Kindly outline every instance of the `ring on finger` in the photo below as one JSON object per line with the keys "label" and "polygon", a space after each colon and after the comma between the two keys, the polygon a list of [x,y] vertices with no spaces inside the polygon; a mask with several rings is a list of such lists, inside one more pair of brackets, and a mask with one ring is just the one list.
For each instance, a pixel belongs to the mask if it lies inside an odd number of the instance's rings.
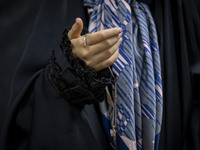
{"label": "ring on finger", "polygon": [[87,35],[85,34],[83,38],[83,47],[86,47],[87,45]]}

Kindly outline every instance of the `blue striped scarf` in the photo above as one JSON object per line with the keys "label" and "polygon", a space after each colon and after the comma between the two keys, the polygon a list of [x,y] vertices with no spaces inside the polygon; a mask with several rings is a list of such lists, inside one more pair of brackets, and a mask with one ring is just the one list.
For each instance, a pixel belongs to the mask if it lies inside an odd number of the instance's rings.
{"label": "blue striped scarf", "polygon": [[[107,101],[100,104],[104,127],[109,138],[116,150],[139,150],[143,149],[150,150],[158,150],[159,137],[161,129],[162,111],[162,88],[161,73],[159,51],[156,28],[148,6],[148,5],[142,2],[135,2],[132,0],[84,0],[84,5],[91,12],[89,30],[90,33],[105,29],[116,27],[120,27],[124,30],[122,35],[123,41],[119,48],[120,55],[116,62],[112,66],[112,70],[117,76],[116,85],[113,86],[116,90],[113,97],[116,104],[116,115],[113,105]],[[113,121],[116,116],[116,137],[112,136],[112,132]]]}

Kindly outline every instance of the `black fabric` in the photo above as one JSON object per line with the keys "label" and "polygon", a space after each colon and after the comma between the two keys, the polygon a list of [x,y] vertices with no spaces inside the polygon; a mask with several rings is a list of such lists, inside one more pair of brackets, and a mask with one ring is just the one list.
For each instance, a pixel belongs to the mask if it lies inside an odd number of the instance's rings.
{"label": "black fabric", "polygon": [[73,89],[72,95],[75,92],[80,92],[84,89],[87,93],[80,99],[88,99],[92,103],[98,98],[92,92],[84,88],[85,87],[84,83],[76,84],[78,79],[76,75],[72,73],[73,68],[61,51],[58,42],[62,36],[61,32],[65,26],[70,27],[74,22],[76,17],[78,16],[82,18],[87,27],[85,12],[81,0],[77,1],[70,1],[64,0],[57,2],[56,1],[42,0],[39,6],[36,17],[34,21],[34,26],[28,40],[28,43],[22,56],[16,72],[10,101],[5,122],[0,146],[2,150],[23,149],[31,149],[35,150],[42,149],[71,149],[75,150],[84,149],[100,149],[105,150],[110,148],[104,133],[99,117],[93,104],[81,107],[77,107],[77,105],[70,103],[71,100],[63,98],[49,80],[48,78],[49,74],[48,73],[49,63],[53,48],[55,48],[56,55],[61,57],[56,57],[56,61],[60,66],[62,70],[61,75],[66,82],[73,86],[68,90]]}
{"label": "black fabric", "polygon": [[[199,109],[199,87],[200,83],[199,70],[199,42],[199,30],[200,0],[154,0],[152,6],[153,15],[157,26],[159,37],[161,59],[162,65],[164,93],[164,110],[161,137],[159,148],[161,150],[191,150],[189,149],[199,150],[200,124],[199,118],[200,114]],[[65,26],[71,27],[74,21],[76,16],[82,16],[83,12],[79,15],[74,7],[72,3],[76,3],[76,5],[82,5],[76,1],[68,1],[62,0],[58,2],[54,2],[51,0],[25,0],[0,0],[0,48],[1,52],[0,59],[0,69],[1,73],[0,84],[0,129],[5,115],[10,91],[10,85],[13,73],[25,47],[25,53],[22,58],[21,65],[18,66],[19,70],[16,74],[15,82],[13,90],[13,97],[20,97],[24,93],[17,93],[22,90],[22,86],[27,80],[34,81],[36,76],[38,81],[43,80],[43,76],[35,73],[43,68],[47,65],[51,54],[51,50],[60,42],[61,33]],[[90,126],[89,133],[95,133],[94,137],[104,136],[101,131],[101,126],[97,119],[93,125],[91,121],[96,119],[96,109],[87,105],[81,112],[82,117],[79,121],[85,124],[80,127]],[[25,112],[31,114],[33,103],[32,101],[24,101],[17,110],[20,109]],[[29,117],[23,116],[28,123],[24,126],[27,132],[30,125]],[[43,124],[47,124],[52,118],[57,119],[51,114],[43,120],[48,120]],[[55,89],[48,84],[48,88],[53,91],[52,95],[56,95]],[[65,105],[57,105],[57,108],[63,108],[66,104],[63,98],[60,102],[65,103]],[[106,145],[106,141],[100,138],[101,145]],[[24,97],[30,97],[31,93],[27,93]],[[50,133],[45,133],[40,141],[46,134],[48,138]],[[74,114],[81,111],[75,109]],[[43,58],[37,62],[37,57]],[[31,109],[25,109],[25,106],[29,106]],[[48,126],[48,132],[53,128]],[[18,117],[18,123],[20,123],[21,118]],[[31,54],[26,51],[31,49]],[[56,109],[50,110],[57,113]],[[24,57],[28,55],[30,60]],[[39,101],[33,105],[38,105]],[[31,68],[28,64],[32,64]],[[44,117],[44,113],[40,119]],[[81,132],[83,136],[85,132]],[[35,85],[30,86],[35,88]],[[54,122],[55,126],[58,123]],[[55,105],[54,101],[51,102]],[[36,132],[35,135],[40,133]]]}
{"label": "black fabric", "polygon": [[86,64],[83,60],[78,57],[75,58],[72,53],[71,43],[67,36],[68,32],[66,32],[66,28],[63,33],[62,40],[61,39],[60,49],[62,50],[53,50],[51,57],[50,62],[47,68],[47,75],[49,80],[61,96],[72,103],[80,107],[82,107],[86,105],[87,104],[92,104],[100,102],[104,100],[104,99],[105,89],[106,86],[110,86],[115,81],[114,78],[108,68],[104,69],[100,72],[96,72],[90,68],[86,66]]}
{"label": "black fabric", "polygon": [[[99,91],[99,89],[103,89],[104,91],[104,88],[101,88],[115,83],[115,78],[112,74],[109,68],[106,68],[98,72],[95,72],[92,68],[88,67],[84,61],[78,57],[75,58],[72,53],[71,42],[68,38],[68,29],[65,29],[63,33],[62,41],[60,45],[61,48],[66,58],[70,63],[74,69],[74,74],[77,74],[81,80],[85,80],[84,81],[88,87],[87,88],[94,93],[98,95],[98,94],[102,92],[103,91]],[[82,34],[87,34],[88,32],[89,31],[85,28],[82,32]]]}
{"label": "black fabric", "polygon": [[155,20],[158,31],[159,37],[160,50],[162,67],[163,84],[164,94],[164,107],[162,128],[159,149],[164,150],[192,150],[190,149],[199,150],[200,148],[200,110],[200,92],[199,94],[200,85],[199,81],[200,77],[200,25],[199,6],[195,4],[195,0],[155,0],[152,6],[153,15]]}
{"label": "black fabric", "polygon": [[32,30],[34,26],[34,21],[36,18],[37,13],[40,7],[41,0],[33,0],[35,1],[30,0],[24,1],[26,0],[1,0],[0,3],[0,59],[0,134],[1,136],[2,127],[2,123],[5,117],[6,111],[7,106],[10,93],[12,78],[17,65],[20,58],[25,47],[25,45]]}

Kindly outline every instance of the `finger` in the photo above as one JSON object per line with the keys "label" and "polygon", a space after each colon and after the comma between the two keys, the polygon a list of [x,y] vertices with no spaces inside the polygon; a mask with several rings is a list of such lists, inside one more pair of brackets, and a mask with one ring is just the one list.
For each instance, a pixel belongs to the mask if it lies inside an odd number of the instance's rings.
{"label": "finger", "polygon": [[[113,56],[118,50],[118,49],[122,41],[122,39],[121,37],[119,41],[118,39],[118,41],[114,46],[109,49],[97,54],[98,55],[93,56],[93,59],[89,60],[91,61],[86,61],[86,64],[92,68],[95,68],[93,69],[97,68],[98,71],[100,69],[97,67],[100,67],[102,68],[101,64],[102,66],[103,62],[108,61],[106,60]],[[105,66],[104,68],[108,67],[109,66]]]}
{"label": "finger", "polygon": [[104,30],[97,32],[92,33],[87,35],[87,43],[88,45],[92,45],[105,40],[109,38],[117,35],[121,33],[122,31],[122,29],[118,27],[114,28]]}
{"label": "finger", "polygon": [[[99,53],[110,48],[114,46],[122,35],[122,33],[119,34],[106,40],[100,42],[96,44],[94,44],[90,46],[84,47],[85,48],[81,51],[79,50],[83,48],[83,39],[81,38],[76,38],[71,40],[71,44],[73,51],[72,51],[75,56],[79,56],[79,57],[87,59],[87,58],[89,59],[98,53]],[[75,49],[73,48],[77,46],[81,48],[77,49]]]}
{"label": "finger", "polygon": [[96,72],[97,70],[97,72],[111,66],[117,59],[119,55],[119,50],[116,50],[118,51],[114,51],[116,52],[110,57],[104,61],[100,63],[93,67]]}
{"label": "finger", "polygon": [[119,34],[106,40],[100,42],[96,44],[94,44],[90,46],[88,46],[88,50],[90,51],[91,55],[96,55],[96,54],[108,49],[112,47],[118,42],[122,35],[122,33]]}
{"label": "finger", "polygon": [[112,47],[95,55],[93,57],[93,59],[92,59],[86,63],[88,66],[93,67],[109,58],[110,57],[117,51],[122,41],[122,38],[120,38],[116,44]]}
{"label": "finger", "polygon": [[81,36],[81,34],[83,27],[83,22],[81,18],[76,18],[76,20],[71,29],[68,33],[69,40],[74,39],[72,38],[77,38]]}

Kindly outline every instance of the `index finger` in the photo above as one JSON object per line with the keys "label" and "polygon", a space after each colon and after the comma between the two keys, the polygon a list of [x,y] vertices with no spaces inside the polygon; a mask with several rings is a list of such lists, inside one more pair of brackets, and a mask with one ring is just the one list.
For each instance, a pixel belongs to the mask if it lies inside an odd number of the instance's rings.
{"label": "index finger", "polygon": [[117,35],[121,33],[122,31],[123,30],[119,27],[115,27],[117,28],[113,28],[100,31],[92,33],[87,35],[87,43],[88,45],[92,45],[100,42],[112,37]]}

